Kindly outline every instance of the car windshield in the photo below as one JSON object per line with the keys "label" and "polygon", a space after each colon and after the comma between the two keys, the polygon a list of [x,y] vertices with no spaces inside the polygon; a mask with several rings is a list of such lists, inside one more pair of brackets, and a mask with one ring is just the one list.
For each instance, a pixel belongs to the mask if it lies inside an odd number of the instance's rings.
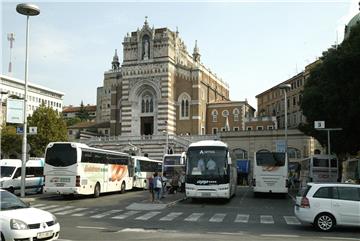
{"label": "car windshield", "polygon": [[10,166],[1,166],[0,171],[0,178],[7,177],[11,177],[14,172],[15,168],[16,167]]}
{"label": "car windshield", "polygon": [[6,191],[1,191],[0,194],[0,211],[12,210],[13,209],[28,208],[29,206],[29,205],[20,200],[18,197]]}

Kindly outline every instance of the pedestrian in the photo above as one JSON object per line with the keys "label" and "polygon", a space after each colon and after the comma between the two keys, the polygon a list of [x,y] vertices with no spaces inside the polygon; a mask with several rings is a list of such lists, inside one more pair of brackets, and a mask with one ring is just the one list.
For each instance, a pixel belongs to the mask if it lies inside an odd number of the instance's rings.
{"label": "pedestrian", "polygon": [[162,185],[161,178],[156,171],[154,174],[153,184],[154,186],[155,198],[155,202],[160,203],[161,201],[160,202],[161,195]]}
{"label": "pedestrian", "polygon": [[154,191],[154,177],[152,176],[150,176],[148,180],[149,185],[148,189],[149,188],[150,196],[150,200],[153,204],[155,198]]}
{"label": "pedestrian", "polygon": [[182,171],[180,175],[179,182],[180,180],[180,192],[185,192],[185,173]]}

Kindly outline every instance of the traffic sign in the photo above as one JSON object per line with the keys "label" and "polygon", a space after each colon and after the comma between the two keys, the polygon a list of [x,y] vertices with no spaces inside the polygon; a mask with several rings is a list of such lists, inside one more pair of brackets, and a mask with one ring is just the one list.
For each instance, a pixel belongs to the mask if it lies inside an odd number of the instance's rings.
{"label": "traffic sign", "polygon": [[325,128],[325,121],[314,121],[314,128],[317,129],[321,129]]}
{"label": "traffic sign", "polygon": [[24,130],[23,127],[16,127],[16,134],[24,134]]}
{"label": "traffic sign", "polygon": [[29,134],[32,135],[37,134],[37,127],[29,127]]}

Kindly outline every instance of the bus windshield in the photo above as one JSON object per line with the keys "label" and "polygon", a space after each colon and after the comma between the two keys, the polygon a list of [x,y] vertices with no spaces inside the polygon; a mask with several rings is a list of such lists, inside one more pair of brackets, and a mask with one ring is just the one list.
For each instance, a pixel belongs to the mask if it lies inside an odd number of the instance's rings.
{"label": "bus windshield", "polygon": [[284,166],[285,164],[285,153],[280,153],[266,152],[262,152],[260,153],[256,153],[256,165],[259,166]]}
{"label": "bus windshield", "polygon": [[222,176],[227,175],[227,152],[225,148],[219,147],[195,147],[193,148],[189,148],[188,153],[188,158],[187,175],[191,175],[196,176],[203,175]]}
{"label": "bus windshield", "polygon": [[72,147],[71,144],[56,144],[51,147],[47,148],[45,159],[45,163],[55,167],[64,167],[76,164],[77,162],[77,155],[76,148]]}
{"label": "bus windshield", "polygon": [[10,166],[1,166],[0,170],[1,170],[0,174],[0,178],[7,177],[11,177],[14,172],[15,168],[16,167]]}

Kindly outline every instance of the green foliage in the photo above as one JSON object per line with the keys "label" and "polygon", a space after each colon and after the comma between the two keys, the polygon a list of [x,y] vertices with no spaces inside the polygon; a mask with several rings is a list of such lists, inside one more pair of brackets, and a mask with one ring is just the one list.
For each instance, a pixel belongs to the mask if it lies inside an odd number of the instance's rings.
{"label": "green foliage", "polygon": [[83,102],[82,100],[80,107],[79,113],[78,113],[77,117],[80,118],[81,121],[85,121],[90,120],[90,116],[83,103]]}
{"label": "green foliage", "polygon": [[73,126],[74,125],[82,121],[81,120],[79,117],[75,117],[73,118],[69,118],[65,119],[65,120],[67,127]]}
{"label": "green foliage", "polygon": [[16,154],[21,154],[22,142],[22,136],[16,134],[16,127],[12,125],[7,125],[6,127],[5,123],[2,127],[1,138],[1,155],[4,156],[10,156]]}
{"label": "green foliage", "polygon": [[331,150],[337,154],[355,153],[360,150],[360,143],[359,139],[360,133],[360,56],[360,25],[352,28],[350,37],[344,41],[338,48],[333,48],[323,54],[320,64],[315,67],[311,72],[310,76],[305,84],[301,106],[304,115],[306,116],[308,124],[299,127],[305,133],[314,136],[323,145],[327,145],[327,135],[322,131],[314,130],[313,125],[314,121],[319,120],[324,120],[327,128],[343,128],[342,131],[331,132]]}
{"label": "green foliage", "polygon": [[35,111],[32,116],[28,118],[28,127],[35,126],[37,127],[37,135],[29,135],[28,138],[31,149],[30,154],[33,156],[43,156],[47,145],[49,142],[62,141],[67,141],[67,134],[66,123],[59,114],[50,107],[46,107],[42,105]]}

